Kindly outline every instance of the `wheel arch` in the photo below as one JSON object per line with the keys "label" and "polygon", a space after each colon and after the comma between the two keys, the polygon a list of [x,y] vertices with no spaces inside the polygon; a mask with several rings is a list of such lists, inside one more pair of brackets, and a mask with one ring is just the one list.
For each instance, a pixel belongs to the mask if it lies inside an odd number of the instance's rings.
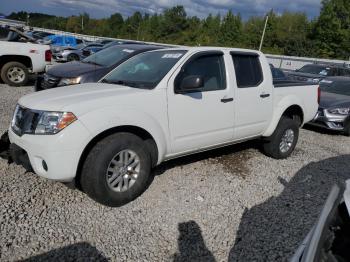
{"label": "wheel arch", "polygon": [[298,125],[301,127],[304,123],[304,112],[302,108],[299,104],[296,103],[288,106],[280,107],[279,110],[276,110],[269,126],[265,133],[264,132],[263,137],[268,137],[273,134],[281,118],[285,116],[294,119],[298,121]]}
{"label": "wheel arch", "polygon": [[2,55],[4,56],[0,56],[0,71],[4,65],[9,62],[17,62],[21,63],[27,67],[28,69],[32,69],[33,67],[32,61],[30,57],[22,55]]}
{"label": "wheel arch", "polygon": [[156,166],[158,162],[159,156],[159,152],[157,143],[153,136],[146,130],[142,128],[137,126],[128,125],[119,126],[110,128],[98,134],[90,140],[90,141],[85,147],[80,157],[78,164],[75,182],[76,186],[80,187],[80,181],[83,165],[89,153],[96,144],[103,139],[110,135],[122,132],[130,133],[135,135],[139,137],[144,140],[149,151],[151,155],[152,167]]}

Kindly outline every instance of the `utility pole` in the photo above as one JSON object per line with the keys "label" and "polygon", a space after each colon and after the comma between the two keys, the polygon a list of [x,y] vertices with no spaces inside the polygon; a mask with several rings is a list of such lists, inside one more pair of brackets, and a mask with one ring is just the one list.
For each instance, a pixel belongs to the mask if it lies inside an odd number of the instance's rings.
{"label": "utility pole", "polygon": [[261,51],[265,35],[266,30],[269,17],[267,15],[266,18],[264,28],[262,35],[260,44],[259,49],[259,51]]}
{"label": "utility pole", "polygon": [[82,14],[82,16],[81,19],[82,17],[81,23],[82,33],[84,29],[84,17]]}

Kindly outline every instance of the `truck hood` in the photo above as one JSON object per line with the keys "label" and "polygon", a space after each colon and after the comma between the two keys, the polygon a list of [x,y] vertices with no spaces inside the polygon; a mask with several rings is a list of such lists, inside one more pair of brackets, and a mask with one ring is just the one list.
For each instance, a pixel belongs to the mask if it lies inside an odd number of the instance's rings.
{"label": "truck hood", "polygon": [[350,96],[326,92],[322,92],[321,94],[320,107],[325,109],[329,108],[338,107],[350,107]]}
{"label": "truck hood", "polygon": [[69,63],[60,64],[56,65],[48,70],[47,74],[57,77],[64,78],[76,77],[80,76],[84,74],[90,73],[97,70],[103,69],[105,68],[98,65],[80,62],[67,62]]}
{"label": "truck hood", "polygon": [[103,107],[107,107],[114,104],[118,104],[128,106],[132,106],[133,97],[146,92],[149,92],[149,90],[134,88],[112,84],[98,83],[90,83],[88,84],[84,84],[57,88],[30,94],[21,98],[18,103],[27,108],[38,110],[73,112],[77,117],[95,109],[99,109]]}

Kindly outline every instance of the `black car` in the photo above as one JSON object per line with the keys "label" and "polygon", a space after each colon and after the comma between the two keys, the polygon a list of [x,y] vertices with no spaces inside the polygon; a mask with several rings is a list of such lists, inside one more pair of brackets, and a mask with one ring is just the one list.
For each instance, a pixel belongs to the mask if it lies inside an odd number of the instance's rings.
{"label": "black car", "polygon": [[318,83],[323,79],[327,77],[338,76],[350,76],[350,68],[344,67],[346,66],[336,65],[313,64],[308,64],[295,71],[291,72],[288,73],[288,77],[290,80],[303,81]]}
{"label": "black car", "polygon": [[321,96],[319,108],[317,113],[314,119],[310,124],[328,129],[340,131],[344,133],[345,135],[350,136],[350,78],[344,77],[332,77],[324,79],[320,82]]}
{"label": "black car", "polygon": [[96,82],[112,70],[125,61],[139,53],[163,48],[164,47],[153,45],[128,44],[126,45],[116,45],[102,50],[88,57],[81,61],[77,61],[56,65],[48,70],[46,74],[38,77],[35,86],[35,91],[38,91],[53,88],[60,86]]}

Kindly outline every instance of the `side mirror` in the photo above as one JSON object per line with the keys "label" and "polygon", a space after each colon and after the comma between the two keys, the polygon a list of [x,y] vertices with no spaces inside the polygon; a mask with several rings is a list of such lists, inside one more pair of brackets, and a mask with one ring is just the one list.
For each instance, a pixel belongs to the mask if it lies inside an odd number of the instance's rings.
{"label": "side mirror", "polygon": [[188,76],[182,79],[181,83],[179,85],[176,89],[176,93],[183,93],[198,92],[198,89],[202,88],[204,85],[204,80],[202,76],[196,75],[191,75],[193,76]]}

